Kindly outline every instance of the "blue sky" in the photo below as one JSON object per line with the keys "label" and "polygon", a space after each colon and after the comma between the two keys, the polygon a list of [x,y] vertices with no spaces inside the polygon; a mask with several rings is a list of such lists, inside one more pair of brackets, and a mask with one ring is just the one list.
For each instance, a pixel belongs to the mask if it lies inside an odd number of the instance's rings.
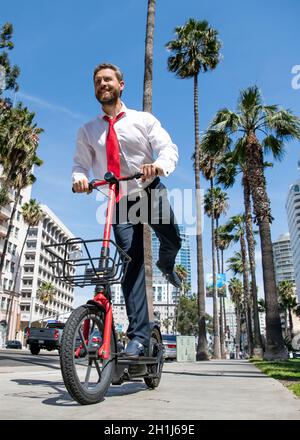
{"label": "blue sky", "polygon": [[[70,177],[77,130],[82,124],[95,116],[100,111],[93,92],[92,73],[95,65],[103,61],[109,61],[119,65],[124,72],[126,86],[123,98],[128,107],[142,109],[145,28],[147,0],[132,0],[108,2],[92,0],[85,2],[67,0],[46,2],[18,0],[1,5],[1,23],[13,22],[15,48],[10,54],[11,60],[21,68],[19,99],[36,113],[36,121],[45,131],[41,138],[39,154],[44,161],[44,166],[36,170],[37,181],[31,195],[50,207],[65,223],[75,235],[96,238],[100,231],[95,216],[97,205],[95,197],[73,196],[70,190]],[[281,105],[300,115],[300,91],[292,88],[292,67],[300,64],[298,37],[300,3],[296,0],[274,0],[243,2],[236,0],[187,0],[183,2],[171,0],[157,0],[154,42],[153,112],[169,132],[180,150],[180,159],[177,170],[165,182],[169,188],[193,188],[194,180],[190,157],[194,147],[193,114],[193,80],[178,80],[167,69],[167,52],[164,45],[174,37],[174,27],[185,23],[188,18],[205,19],[218,31],[222,45],[222,61],[214,72],[199,76],[199,101],[200,129],[204,131],[217,110],[223,107],[235,109],[239,90],[255,84],[261,89],[265,103]],[[284,161],[267,171],[268,188],[275,220],[272,226],[272,238],[276,239],[280,233],[287,231],[285,201],[289,185],[299,178],[297,167],[299,143],[289,143]],[[242,196],[239,185],[228,193],[230,197],[230,216],[242,210]],[[205,218],[204,241],[205,269],[210,272],[210,222]],[[259,269],[258,284],[262,285],[261,270]],[[195,254],[195,241],[192,239],[192,249]],[[257,247],[258,264],[261,258]],[[192,277],[195,283],[195,269]]]}

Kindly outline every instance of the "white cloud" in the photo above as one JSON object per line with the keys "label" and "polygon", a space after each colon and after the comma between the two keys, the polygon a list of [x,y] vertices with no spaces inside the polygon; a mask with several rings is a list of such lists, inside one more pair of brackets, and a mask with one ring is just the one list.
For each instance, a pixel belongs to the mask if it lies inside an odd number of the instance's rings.
{"label": "white cloud", "polygon": [[71,110],[63,106],[55,104],[49,102],[34,96],[32,96],[21,92],[17,95],[21,98],[34,103],[39,106],[43,108],[48,109],[52,111],[63,113],[75,119],[84,120],[88,119],[85,115],[78,113],[74,112]]}

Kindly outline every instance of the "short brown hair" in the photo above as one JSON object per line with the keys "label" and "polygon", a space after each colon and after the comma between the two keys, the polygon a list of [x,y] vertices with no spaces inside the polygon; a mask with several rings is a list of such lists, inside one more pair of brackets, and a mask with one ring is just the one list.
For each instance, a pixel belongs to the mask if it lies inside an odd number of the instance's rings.
{"label": "short brown hair", "polygon": [[110,69],[114,71],[119,82],[123,81],[123,74],[119,67],[113,64],[109,63],[101,63],[95,68],[93,78],[94,80],[96,75],[100,70],[105,69]]}

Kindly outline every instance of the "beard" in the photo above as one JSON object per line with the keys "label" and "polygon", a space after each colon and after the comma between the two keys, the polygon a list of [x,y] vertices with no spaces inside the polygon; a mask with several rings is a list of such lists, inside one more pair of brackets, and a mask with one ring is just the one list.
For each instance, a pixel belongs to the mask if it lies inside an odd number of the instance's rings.
{"label": "beard", "polygon": [[[120,98],[121,94],[118,90],[101,91],[100,89],[100,91],[96,91],[95,96],[99,103],[103,105],[113,105],[117,103],[119,98]],[[104,94],[105,96],[108,91],[107,96],[104,97]]]}

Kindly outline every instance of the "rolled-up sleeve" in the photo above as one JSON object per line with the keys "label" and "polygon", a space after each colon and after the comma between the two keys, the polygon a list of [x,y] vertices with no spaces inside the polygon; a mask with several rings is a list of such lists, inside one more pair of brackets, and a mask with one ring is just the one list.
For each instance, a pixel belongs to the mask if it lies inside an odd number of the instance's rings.
{"label": "rolled-up sleeve", "polygon": [[83,126],[78,131],[77,137],[76,148],[73,160],[72,177],[72,184],[78,180],[83,177],[89,178],[89,173],[92,166],[93,160],[93,151],[91,146],[89,145],[87,137]]}
{"label": "rolled-up sleeve", "polygon": [[172,142],[171,138],[165,129],[161,125],[159,121],[152,115],[148,113],[147,116],[147,127],[148,137],[152,148],[154,153],[157,157],[154,164],[160,167],[163,171],[166,177],[173,172],[175,168],[179,158],[178,149],[176,145]]}

